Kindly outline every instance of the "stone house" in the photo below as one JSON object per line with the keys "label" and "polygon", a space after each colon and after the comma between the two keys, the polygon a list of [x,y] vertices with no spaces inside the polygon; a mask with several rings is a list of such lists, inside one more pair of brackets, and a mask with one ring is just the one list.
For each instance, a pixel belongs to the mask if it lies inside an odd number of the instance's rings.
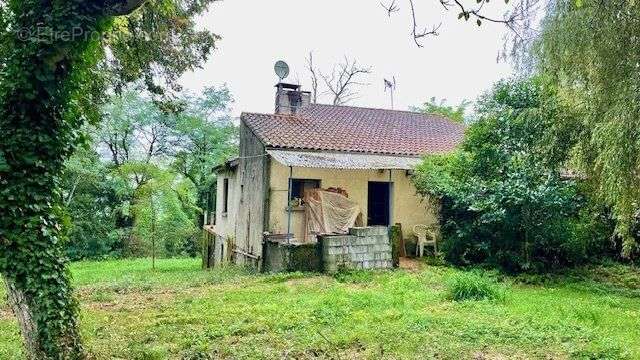
{"label": "stone house", "polygon": [[305,206],[301,200],[307,190],[315,188],[338,188],[347,193],[350,200],[360,205],[364,226],[387,226],[401,222],[407,236],[415,224],[436,224],[436,210],[431,203],[418,196],[410,178],[412,171],[423,155],[449,152],[459,144],[463,138],[464,126],[442,117],[412,112],[310,103],[310,93],[301,91],[300,86],[281,83],[276,86],[275,114],[245,113],[241,115],[239,157],[217,168],[217,188],[216,205],[211,232],[215,234],[215,261],[233,257],[236,263],[263,266],[265,237],[296,243],[308,241],[305,219]]}

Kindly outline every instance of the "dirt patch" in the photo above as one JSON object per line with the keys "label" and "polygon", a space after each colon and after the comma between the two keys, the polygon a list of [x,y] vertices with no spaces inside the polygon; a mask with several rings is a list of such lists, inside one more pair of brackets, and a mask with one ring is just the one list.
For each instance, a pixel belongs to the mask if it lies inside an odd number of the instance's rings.
{"label": "dirt patch", "polygon": [[325,276],[311,276],[313,277],[300,278],[290,279],[285,282],[287,286],[295,287],[300,286],[307,286],[324,285],[330,283],[332,280],[332,278]]}
{"label": "dirt patch", "polygon": [[10,308],[6,307],[0,307],[0,320],[9,320],[14,319],[14,316]]}
{"label": "dirt patch", "polygon": [[[526,359],[530,359],[530,356],[524,355],[525,354],[513,353],[506,355],[501,353],[490,351],[478,351],[472,354],[471,359],[476,360],[503,360],[520,359],[524,360]],[[566,359],[566,356],[558,354],[541,354],[541,359],[550,360],[555,360]]]}
{"label": "dirt patch", "polygon": [[424,263],[416,259],[401,257],[400,260],[400,268],[411,272],[417,272],[421,271],[424,267]]}

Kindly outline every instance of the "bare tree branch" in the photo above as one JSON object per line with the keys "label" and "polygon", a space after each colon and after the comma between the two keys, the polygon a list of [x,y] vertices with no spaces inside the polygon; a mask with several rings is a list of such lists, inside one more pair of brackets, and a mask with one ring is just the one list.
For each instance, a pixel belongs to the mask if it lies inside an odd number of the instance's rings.
{"label": "bare tree branch", "polygon": [[368,85],[368,83],[360,82],[358,79],[363,76],[371,73],[371,68],[358,65],[356,60],[351,61],[345,55],[344,62],[335,66],[329,75],[320,72],[320,76],[328,90],[328,93],[331,94],[333,98],[332,103],[335,105],[341,105],[353,100],[357,97],[358,92],[354,89],[355,87]]}
{"label": "bare tree branch", "polygon": [[416,19],[416,13],[414,4],[413,0],[409,0],[412,18],[412,25],[413,23],[412,33],[414,41],[418,47],[424,47],[418,40],[429,35],[438,36],[438,31],[441,25],[441,23],[438,25],[433,27],[431,31],[427,31],[426,27],[420,32],[417,31],[418,27]]}
{"label": "bare tree branch", "polygon": [[308,58],[307,59],[307,67],[310,73],[311,79],[311,83],[312,93],[311,102],[315,104],[316,102],[317,104],[318,84],[318,78],[316,70],[313,63],[313,52],[311,51]]}
{"label": "bare tree branch", "polygon": [[381,2],[380,5],[384,8],[390,18],[392,14],[399,11],[400,9],[397,5],[396,0],[392,0],[392,1],[389,5],[385,5],[385,4]]}
{"label": "bare tree branch", "polygon": [[[456,8],[459,11],[458,18],[467,21],[474,18],[479,27],[483,21],[495,23],[503,24],[511,31],[516,39],[523,39],[521,34],[528,30],[522,28],[528,26],[527,20],[530,9],[535,7],[539,0],[521,0],[511,11],[506,13],[502,18],[497,18],[486,15],[483,10],[484,7],[490,0],[477,0],[477,5],[470,7],[464,5],[461,0],[437,0],[446,12]],[[409,3],[412,26],[412,33],[413,39],[418,47],[424,47],[420,40],[428,36],[438,36],[441,25],[433,26],[430,31],[425,27],[420,32],[417,17],[417,12],[415,6],[415,0],[407,0]],[[383,5],[389,16],[393,13],[399,10],[394,0],[388,7]],[[527,23],[524,25],[519,25],[519,23]],[[393,11],[389,11],[393,7]]]}

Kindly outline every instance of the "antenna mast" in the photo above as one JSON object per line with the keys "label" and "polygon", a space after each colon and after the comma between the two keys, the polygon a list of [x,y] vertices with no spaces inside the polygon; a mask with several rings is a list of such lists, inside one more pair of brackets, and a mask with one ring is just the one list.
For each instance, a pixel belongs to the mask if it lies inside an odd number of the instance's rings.
{"label": "antenna mast", "polygon": [[394,93],[396,89],[396,82],[395,75],[392,79],[392,81],[385,79],[384,80],[385,92],[386,92],[388,88],[390,90],[391,108],[393,111],[394,107]]}

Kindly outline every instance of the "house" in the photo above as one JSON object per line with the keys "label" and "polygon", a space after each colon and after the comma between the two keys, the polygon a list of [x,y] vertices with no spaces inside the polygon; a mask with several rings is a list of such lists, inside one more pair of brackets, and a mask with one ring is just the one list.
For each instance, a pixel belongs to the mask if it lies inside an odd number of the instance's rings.
{"label": "house", "polygon": [[305,217],[305,205],[301,202],[306,190],[317,188],[333,188],[345,192],[350,200],[360,205],[363,226],[388,226],[400,222],[408,235],[415,224],[435,224],[437,210],[432,204],[418,196],[410,178],[411,172],[425,154],[445,153],[454,149],[462,140],[464,127],[443,117],[412,112],[310,103],[310,93],[302,91],[299,85],[280,83],[276,86],[275,114],[245,113],[241,115],[239,156],[217,169],[217,197],[213,231],[218,242],[217,258],[233,257],[237,263],[245,264],[252,263],[260,267],[265,236],[300,243],[312,241],[306,232]]}

